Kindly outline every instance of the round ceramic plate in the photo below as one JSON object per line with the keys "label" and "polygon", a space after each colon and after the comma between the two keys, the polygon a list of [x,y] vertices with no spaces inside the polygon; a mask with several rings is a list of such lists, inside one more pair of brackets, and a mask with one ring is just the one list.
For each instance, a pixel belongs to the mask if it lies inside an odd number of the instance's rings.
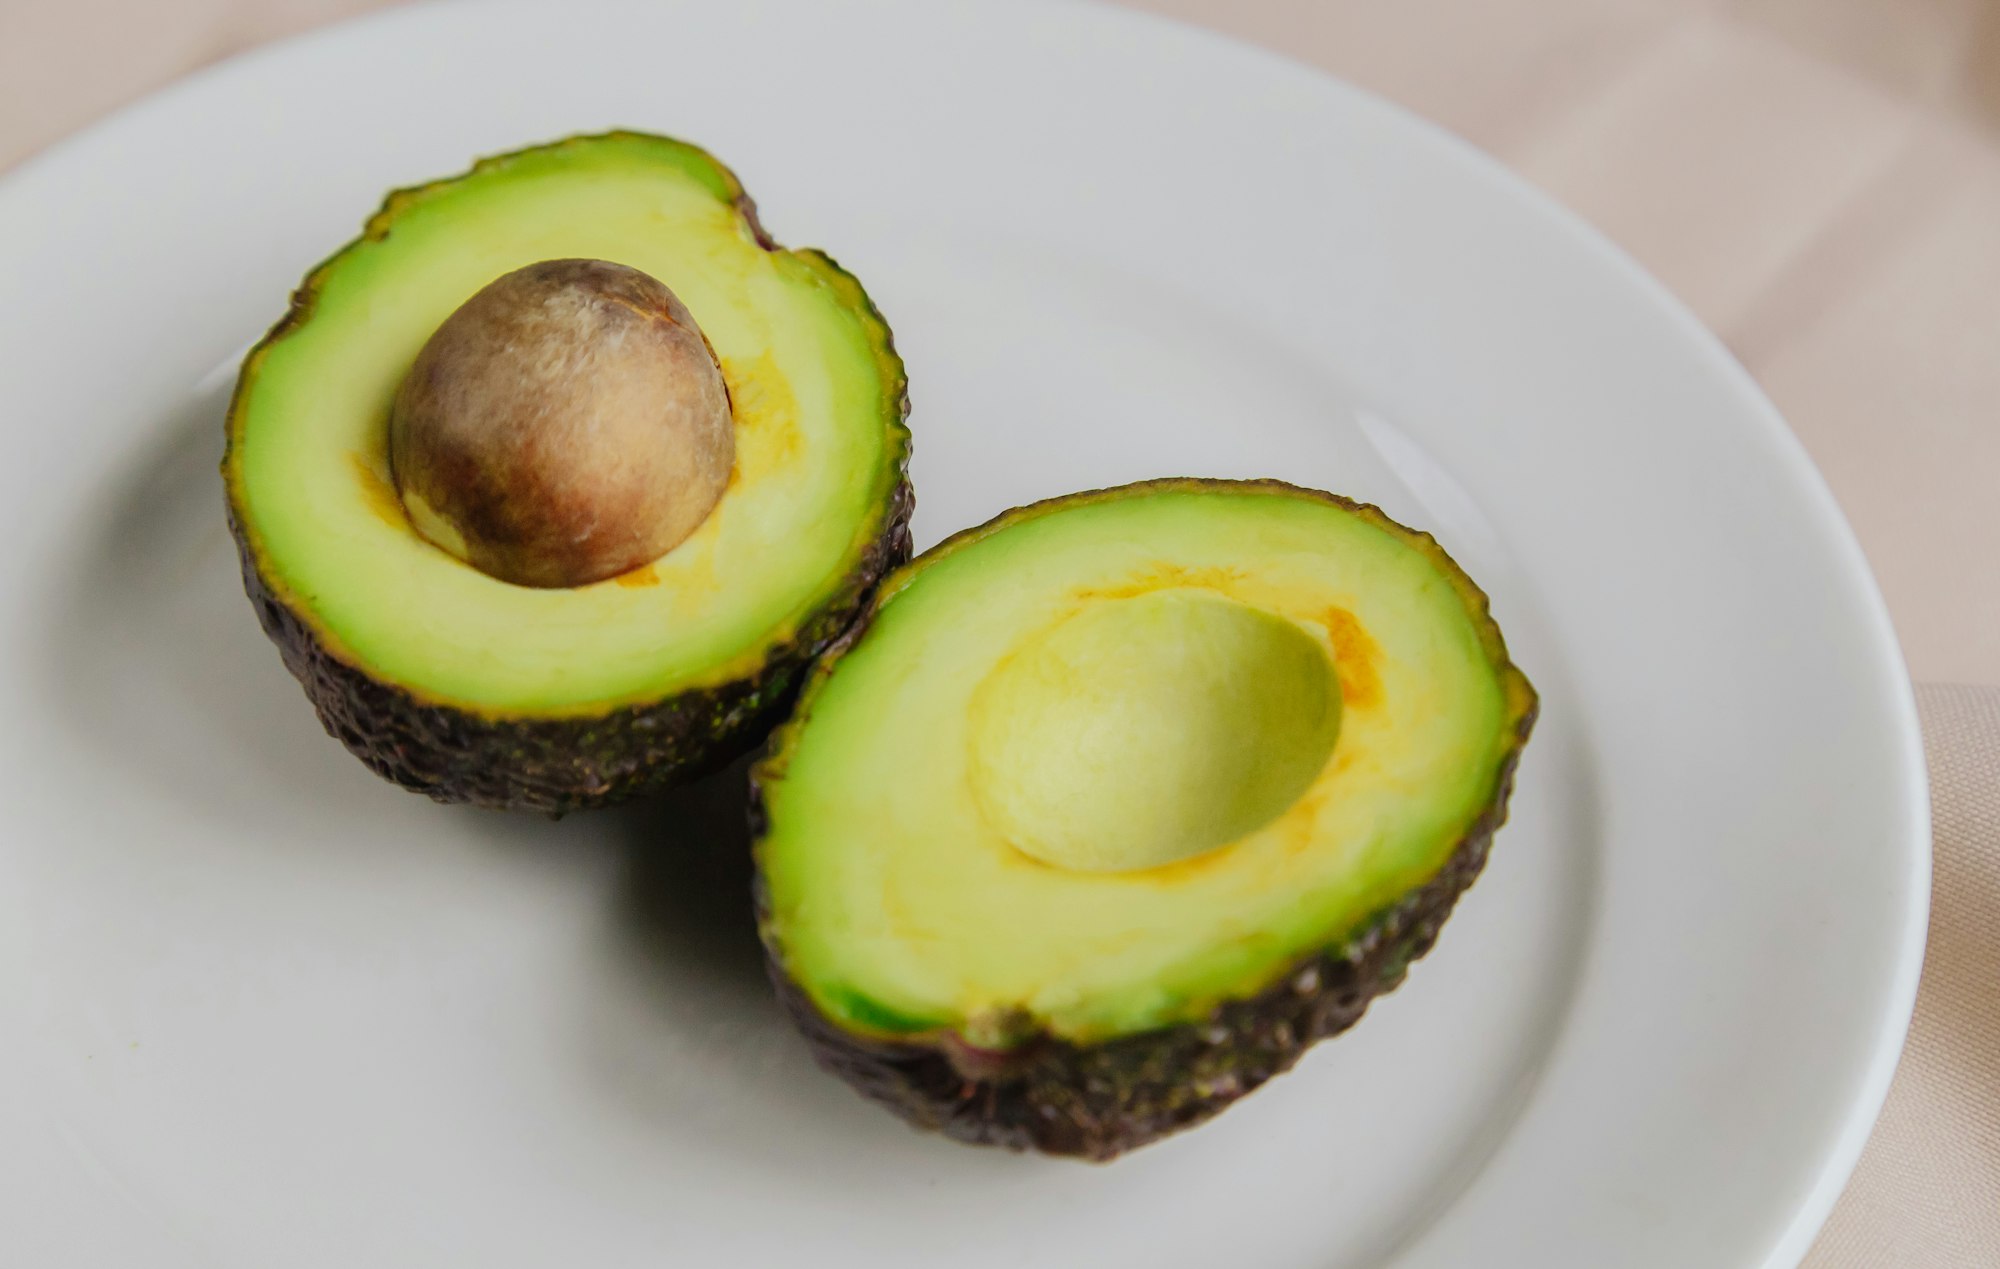
{"label": "round ceramic plate", "polygon": [[[239,60],[178,86],[26,166],[0,188],[0,509],[0,784],[0,1183],[8,1197],[0,1261],[165,1266],[1143,1265],[1669,1267],[1793,1264],[1857,1154],[1896,1057],[1920,959],[1928,864],[1920,748],[1894,639],[1857,547],[1798,445],[1720,345],[1614,249],[1464,147],[1378,101],[1284,61],[1180,27],[1089,6],[908,0],[498,3],[402,10]],[[555,822],[438,807],[377,781],[322,733],[241,596],[215,469],[233,364],[306,268],[353,234],[385,189],[460,170],[475,155],[615,125],[687,136],[736,166],[781,241],[826,246],[865,281],[894,326],[912,376],[919,545],[1040,496],[1160,475],[1274,476],[1367,498],[1437,535],[1485,586],[1545,709],[1492,863],[1427,961],[1358,1028],[1213,1123],[1105,1167],[971,1150],[908,1130],[816,1071],[763,984],[745,893],[739,771],[663,803]]]}

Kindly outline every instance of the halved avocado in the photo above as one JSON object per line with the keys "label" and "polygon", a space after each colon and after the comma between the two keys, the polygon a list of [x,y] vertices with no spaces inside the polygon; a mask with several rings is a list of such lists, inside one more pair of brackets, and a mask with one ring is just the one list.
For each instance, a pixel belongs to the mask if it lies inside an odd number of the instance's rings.
{"label": "halved avocado", "polygon": [[[783,251],[761,230],[753,205],[732,173],[700,148],[663,137],[613,132],[487,158],[459,177],[392,194],[356,240],[308,275],[285,316],[247,358],[231,405],[223,473],[246,586],[263,624],[331,732],[380,775],[440,800],[558,812],[613,802],[711,769],[761,741],[810,662],[853,621],[884,571],[909,557],[905,375],[887,326],[856,280],[816,250]],[[426,341],[465,300],[511,270],[563,258],[612,261],[659,279],[692,312],[720,365],[733,413],[735,460],[725,493],[694,534],[653,562],[606,581],[566,589],[504,583],[435,546],[414,529],[391,477],[387,433],[392,401]]]}
{"label": "halved avocado", "polygon": [[967,1141],[1103,1159],[1209,1117],[1360,1017],[1370,999],[1398,984],[1482,866],[1538,705],[1475,586],[1436,543],[1367,505],[1275,482],[1164,480],[1056,499],[1010,512],[933,549],[886,579],[867,618],[822,660],[754,776],[760,924],[775,982],[824,1065],[913,1122]]}

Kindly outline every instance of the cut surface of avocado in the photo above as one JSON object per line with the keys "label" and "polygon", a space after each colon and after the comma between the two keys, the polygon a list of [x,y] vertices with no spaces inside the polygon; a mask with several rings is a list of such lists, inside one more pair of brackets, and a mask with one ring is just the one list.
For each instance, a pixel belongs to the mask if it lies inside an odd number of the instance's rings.
{"label": "cut surface of avocado", "polygon": [[[735,175],[700,148],[661,136],[618,133],[565,140],[485,160],[460,176],[392,194],[359,237],[307,276],[285,317],[247,357],[229,413],[223,474],[246,587],[261,622],[331,732],[380,775],[441,800],[558,812],[605,804],[710,771],[761,740],[813,659],[846,629],[884,571],[909,557],[905,377],[886,324],[856,280],[818,251],[782,249],[767,236]],[[425,344],[465,302],[497,279],[543,262],[623,265],[665,285],[698,325],[726,389],[734,450],[725,486],[694,531],[653,560],[585,585],[516,585],[468,564],[454,529],[400,495],[387,444],[392,405]]]}
{"label": "cut surface of avocado", "polygon": [[1286,618],[1203,589],[1175,587],[1087,605],[1034,636],[996,666],[969,700],[968,779],[986,823],[1015,849],[1055,867],[1094,872],[1117,872],[1172,863],[1223,845],[1273,820],[1312,784],[1325,763],[1337,735],[1340,699],[1333,663],[1310,630]]}
{"label": "cut surface of avocado", "polygon": [[1042,1040],[1080,1047],[1201,1021],[1361,938],[1382,915],[1435,880],[1470,838],[1489,832],[1535,705],[1532,689],[1509,661],[1481,594],[1433,542],[1365,506],[1272,482],[1161,481],[1040,503],[958,536],[889,578],[865,634],[819,668],[759,773],[764,936],[778,970],[828,1026],[869,1042],[935,1042],[1000,1052]]}
{"label": "cut surface of avocado", "polygon": [[[491,715],[595,713],[741,677],[830,598],[883,529],[884,508],[902,477],[901,373],[879,321],[853,281],[818,253],[771,250],[745,209],[735,178],[701,150],[662,138],[620,134],[569,141],[487,161],[463,177],[395,195],[361,238],[309,278],[298,310],[251,357],[231,412],[228,476],[235,513],[264,580],[348,661],[422,699]],[[543,590],[507,584],[466,565],[415,532],[390,483],[385,432],[391,398],[426,340],[473,292],[520,266],[569,256],[625,263],[665,282],[695,315],[720,361],[735,415],[738,451],[729,491],[693,537],[641,570],[586,587]]]}

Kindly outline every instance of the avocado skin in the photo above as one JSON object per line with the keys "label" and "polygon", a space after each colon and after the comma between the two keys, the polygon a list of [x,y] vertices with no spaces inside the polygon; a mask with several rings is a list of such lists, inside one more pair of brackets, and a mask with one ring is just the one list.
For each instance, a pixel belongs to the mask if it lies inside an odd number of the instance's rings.
{"label": "avocado skin", "polygon": [[325,729],[379,776],[438,801],[555,814],[599,807],[676,786],[715,770],[756,747],[790,706],[804,670],[846,630],[868,603],[882,576],[911,557],[912,488],[906,479],[896,487],[886,525],[838,592],[789,641],[770,650],[757,673],[730,682],[592,716],[492,717],[429,702],[342,659],[316,636],[310,625],[266,585],[242,533],[236,533],[245,590],[265,631],[314,706]]}
{"label": "avocado skin", "polygon": [[[767,972],[786,1012],[806,1039],[817,1065],[913,1125],[962,1142],[1102,1162],[1208,1120],[1296,1063],[1315,1042],[1340,1034],[1360,1020],[1371,1001],[1402,984],[1410,964],[1430,951],[1459,898],[1481,874],[1495,833],[1505,822],[1518,762],[1538,716],[1539,704],[1524,676],[1507,660],[1497,627],[1485,613],[1485,598],[1428,534],[1408,530],[1370,505],[1277,481],[1218,481],[1172,478],[1140,483],[1154,487],[1258,487],[1308,493],[1394,527],[1440,557],[1463,590],[1476,598],[1487,644],[1528,697],[1491,795],[1440,871],[1338,947],[1304,958],[1255,994],[1220,1004],[1203,1020],[1082,1045],[1043,1034],[1001,1054],[972,1050],[949,1032],[890,1038],[857,1033],[828,1018],[787,973],[772,935],[771,912],[760,869],[755,887],[759,924],[765,936]],[[750,826],[753,849],[767,828],[760,780],[781,769],[797,716],[773,734],[751,780]],[[813,676],[824,677],[873,620],[873,604],[819,661]],[[992,531],[1046,504],[1033,504],[961,533],[932,551]],[[1069,503],[1119,491],[1106,489],[1048,501]]]}
{"label": "avocado skin", "polygon": [[[908,381],[889,325],[857,280],[823,252],[808,248],[793,253],[816,260],[827,280],[857,304],[869,328],[893,409],[894,483],[878,508],[878,531],[851,570],[786,642],[767,648],[758,671],[735,680],[593,715],[508,716],[428,701],[348,661],[262,569],[254,539],[239,517],[240,496],[231,463],[236,413],[263,354],[310,318],[330,270],[354,242],[313,268],[294,293],[286,313],[247,354],[232,404],[223,467],[228,528],[237,547],[244,588],[263,629],[312,703],[324,728],[381,777],[440,802],[560,814],[601,807],[696,780],[757,747],[789,710],[807,668],[868,609],[882,577],[912,558],[909,522],[915,498],[907,472],[910,451]],[[463,177],[448,177],[389,193],[357,242],[386,237],[404,209]],[[735,213],[764,251],[784,250],[763,227],[755,202],[728,167],[700,150],[725,186]],[[472,173],[536,151],[611,139],[684,143],[630,131],[570,138],[478,160]]]}
{"label": "avocado skin", "polygon": [[[1400,986],[1410,963],[1429,952],[1458,898],[1475,881],[1486,861],[1492,834],[1503,822],[1515,764],[1510,758],[1495,798],[1439,873],[1342,948],[1303,960],[1262,993],[1220,1005],[1207,1020],[1083,1046],[1044,1037],[989,1062],[945,1041],[882,1041],[850,1033],[825,1017],[773,960],[768,966],[781,1002],[808,1042],[818,1065],[910,1123],[962,1142],[1104,1161],[1209,1119],[1297,1062],[1311,1045],[1354,1026],[1373,999]],[[1520,728],[1524,741],[1533,715]]]}

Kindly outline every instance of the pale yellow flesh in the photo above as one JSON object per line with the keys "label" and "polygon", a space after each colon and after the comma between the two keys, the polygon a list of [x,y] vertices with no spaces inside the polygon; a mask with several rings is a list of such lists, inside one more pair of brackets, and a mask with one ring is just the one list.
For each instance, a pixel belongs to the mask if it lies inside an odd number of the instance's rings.
{"label": "pale yellow flesh", "polygon": [[[1521,714],[1525,683],[1498,666],[1462,584],[1404,536],[1325,500],[1254,491],[1175,490],[1072,504],[959,546],[909,572],[865,637],[810,697],[790,750],[765,787],[771,828],[759,851],[772,906],[767,925],[787,970],[827,1014],[857,1029],[893,1033],[952,1027],[975,1043],[1003,1045],[1028,1026],[1084,1041],[1202,1016],[1217,1000],[1254,991],[1303,955],[1335,945],[1437,872],[1491,797]],[[1144,598],[1208,614],[1195,622],[1151,614],[1151,641],[1132,640],[1129,664],[1101,671],[1131,687],[1151,681],[1202,716],[1171,735],[1173,707],[1125,709],[1134,767],[1118,768],[1111,733],[1081,741],[1100,770],[1064,780],[1081,749],[1034,758],[1027,733],[1061,719],[1045,683],[1002,725],[982,695],[1021,671],[1009,659],[1045,660],[1052,631]],[[1331,666],[1343,699],[1331,752],[1319,763],[1325,718],[1285,696],[1312,692],[1318,679],[1287,634],[1215,617],[1224,604],[1265,613]],[[1301,792],[1266,817],[1284,771],[1265,788],[1243,751],[1276,767],[1315,765]],[[1133,843],[1150,837],[1183,861],[1131,871]],[[1209,850],[1203,834],[1241,819],[1259,820],[1236,840]],[[1173,788],[1198,776],[1204,759],[1221,775],[1221,792]],[[1021,848],[1023,835],[1059,839],[1056,865]],[[1086,842],[1092,830],[1118,840],[1113,859],[1091,859]],[[1255,674],[1216,670],[1216,652],[1255,661]],[[1206,825],[1179,837],[1165,809]],[[1188,686],[1184,672],[1207,662],[1204,685]],[[1116,658],[1111,639],[1080,660]]]}
{"label": "pale yellow flesh", "polygon": [[[419,198],[394,218],[388,236],[355,245],[327,269],[312,316],[256,358],[234,413],[231,481],[264,570],[340,654],[423,698],[496,714],[582,714],[733,678],[755,669],[763,651],[811,614],[862,554],[892,480],[882,366],[864,316],[819,260],[761,248],[702,161],[654,138],[612,137],[527,153]],[[718,353],[734,402],[737,460],[729,491],[692,537],[636,574],[576,589],[538,590],[505,584],[463,563],[417,534],[387,480],[386,423],[389,401],[424,341],[459,304],[495,277],[537,260],[591,257],[630,265],[663,280],[686,304]]]}
{"label": "pale yellow flesh", "polygon": [[977,804],[991,826],[1016,849],[1057,867],[1097,872],[1125,871],[1174,863],[1217,848],[1272,821],[1310,786],[1325,764],[1337,735],[1341,701],[1331,649],[1304,626],[1204,589],[1172,588],[1092,603],[1033,638],[997,666],[971,697],[969,777]]}

